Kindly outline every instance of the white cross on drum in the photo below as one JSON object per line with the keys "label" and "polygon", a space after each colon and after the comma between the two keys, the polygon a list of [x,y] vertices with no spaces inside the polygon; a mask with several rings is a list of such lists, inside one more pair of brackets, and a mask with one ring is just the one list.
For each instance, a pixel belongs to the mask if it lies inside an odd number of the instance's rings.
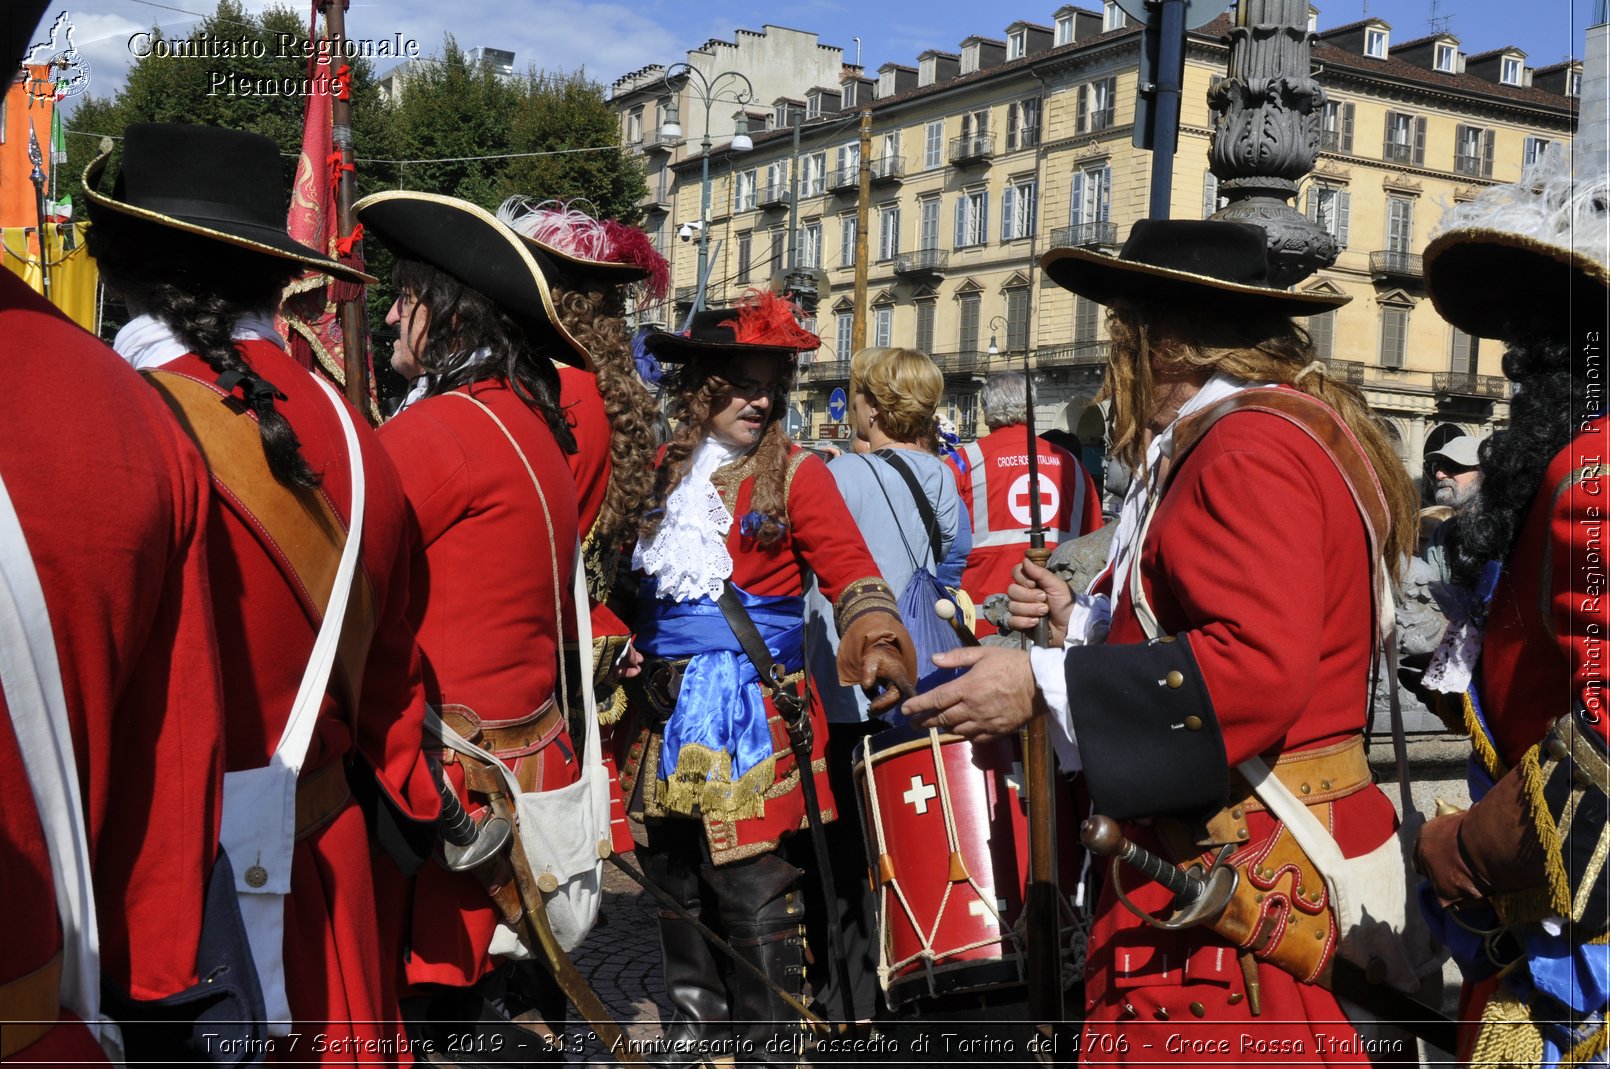
{"label": "white cross on drum", "polygon": [[[1029,498],[1029,475],[1025,473],[1017,478],[1010,486],[1007,496],[1007,506],[1014,520],[1026,527],[1032,523]],[[1054,525],[1060,502],[1059,493],[1055,483],[1048,479],[1042,470],[1038,478],[1043,522]]]}
{"label": "white cross on drum", "polygon": [[936,787],[925,782],[919,774],[911,778],[910,787],[902,796],[904,802],[913,806],[919,815],[927,813],[929,801],[938,795],[938,791]]}
{"label": "white cross on drum", "polygon": [[[968,908],[971,915],[979,917],[986,923],[994,925],[998,923],[998,914],[992,914],[982,900],[976,899],[970,903]],[[997,912],[1004,912],[1008,905],[1006,899],[996,899]]]}

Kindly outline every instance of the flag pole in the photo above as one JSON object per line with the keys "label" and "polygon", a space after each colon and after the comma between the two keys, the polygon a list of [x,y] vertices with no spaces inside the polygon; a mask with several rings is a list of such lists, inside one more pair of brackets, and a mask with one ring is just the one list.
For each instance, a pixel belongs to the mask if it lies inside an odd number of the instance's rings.
{"label": "flag pole", "polygon": [[[368,364],[366,359],[367,335],[364,300],[361,291],[356,298],[339,302],[346,395],[359,412],[367,414],[370,410]],[[346,89],[347,81],[339,78],[332,87],[332,138],[341,163],[337,188],[337,231],[339,235],[353,235],[356,222],[353,210],[355,195],[355,173],[353,165],[350,92]],[[345,32],[344,17],[346,0],[323,0],[321,7],[325,18],[327,43],[330,53],[332,70],[339,72],[343,65]],[[361,244],[354,242],[353,255],[361,259]]]}
{"label": "flag pole", "polygon": [[51,282],[49,270],[49,252],[47,238],[47,216],[45,187],[46,177],[43,165],[43,156],[31,117],[30,120],[28,153],[32,167],[30,178],[35,190],[37,229],[42,294],[48,302],[51,297]]}

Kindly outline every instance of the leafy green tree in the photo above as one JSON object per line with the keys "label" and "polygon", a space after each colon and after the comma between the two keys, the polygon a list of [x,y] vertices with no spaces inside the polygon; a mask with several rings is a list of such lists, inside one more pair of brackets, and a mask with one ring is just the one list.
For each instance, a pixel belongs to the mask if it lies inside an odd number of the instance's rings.
{"label": "leafy green tree", "polygon": [[[619,120],[604,98],[603,86],[587,78],[584,72],[558,73],[531,70],[523,81],[520,100],[510,120],[510,143],[512,152],[555,152],[555,155],[509,159],[501,180],[501,193],[563,198],[586,197],[601,216],[636,224],[641,218],[639,203],[648,191],[641,164],[619,145]],[[611,146],[593,152],[594,146]]]}

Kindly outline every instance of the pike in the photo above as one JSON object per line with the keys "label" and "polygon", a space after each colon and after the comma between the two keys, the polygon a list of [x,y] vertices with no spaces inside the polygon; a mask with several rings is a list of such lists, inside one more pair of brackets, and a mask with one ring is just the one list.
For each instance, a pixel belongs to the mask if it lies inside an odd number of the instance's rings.
{"label": "pike", "polygon": [[[1041,1028],[1063,1021],[1059,893],[1056,881],[1056,845],[1055,810],[1050,789],[1056,772],[1045,717],[1033,716],[1025,726],[1023,744],[1030,834],[1028,883],[1025,895],[1026,942],[1033,950],[1027,957],[1028,1005],[1031,1020]],[[1024,367],[1027,420],[1027,453],[1030,529],[1025,559],[1044,568],[1049,556],[1042,517],[1030,355],[1025,348]],[[1031,643],[1042,648],[1049,646],[1049,623],[1043,618],[1036,624]]]}

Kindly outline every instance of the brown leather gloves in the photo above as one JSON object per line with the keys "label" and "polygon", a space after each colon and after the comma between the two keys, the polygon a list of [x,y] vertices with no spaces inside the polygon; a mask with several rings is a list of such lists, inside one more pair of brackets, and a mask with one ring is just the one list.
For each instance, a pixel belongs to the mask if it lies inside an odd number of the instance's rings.
{"label": "brown leather gloves", "polygon": [[1478,802],[1465,811],[1432,819],[1422,829],[1416,843],[1414,861],[1417,870],[1427,877],[1443,905],[1473,904],[1494,896],[1532,889],[1545,884],[1544,857],[1520,770],[1511,770]]}
{"label": "brown leather gloves", "polygon": [[[896,613],[879,609],[858,613],[842,628],[837,661],[839,682],[844,685],[859,685],[872,697],[871,710],[878,714],[913,692],[916,675],[916,656],[914,642]],[[883,685],[882,693],[874,692],[879,683]]]}

